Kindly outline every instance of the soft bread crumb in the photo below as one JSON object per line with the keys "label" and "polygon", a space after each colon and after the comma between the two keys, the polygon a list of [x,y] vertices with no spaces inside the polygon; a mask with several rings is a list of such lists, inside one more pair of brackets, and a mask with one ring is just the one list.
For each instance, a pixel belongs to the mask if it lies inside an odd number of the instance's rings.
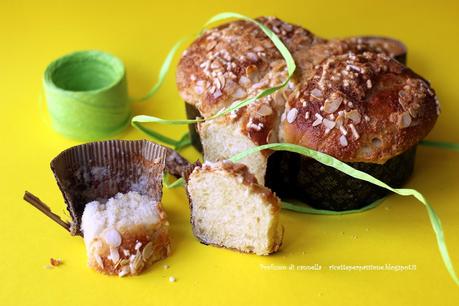
{"label": "soft bread crumb", "polygon": [[168,224],[160,203],[154,201],[148,196],[131,191],[125,194],[119,193],[104,203],[98,201],[94,201],[87,204],[83,213],[81,229],[83,233],[89,260],[89,266],[101,272],[123,276],[137,274],[157,260],[164,258],[169,254],[170,250],[168,232]]}
{"label": "soft bread crumb", "polygon": [[207,162],[201,167],[196,167],[189,177],[187,187],[191,205],[191,219],[194,235],[205,244],[210,244],[238,250],[242,252],[253,253],[260,255],[267,255],[278,250],[282,241],[283,229],[279,222],[280,206],[280,200],[267,188],[258,184],[246,167],[240,164],[234,164],[226,161],[214,163]]}
{"label": "soft bread crumb", "polygon": [[86,204],[82,219],[82,228],[85,238],[93,237],[101,235],[107,228],[109,234],[110,229],[116,229],[120,230],[124,228],[140,224],[155,224],[160,220],[155,207],[157,203],[152,201],[150,197],[132,191],[125,194],[119,193],[109,199],[106,203],[102,203],[95,201]]}
{"label": "soft bread crumb", "polygon": [[[212,120],[212,122],[204,122],[199,125],[200,136],[203,147],[204,157],[206,161],[220,161],[231,157],[236,154],[248,149],[256,146],[253,141],[243,134],[240,125],[226,122],[224,117],[223,119]],[[266,172],[267,162],[267,157],[260,152],[256,152],[242,159],[241,163],[245,164],[257,179],[259,183],[263,185]]]}

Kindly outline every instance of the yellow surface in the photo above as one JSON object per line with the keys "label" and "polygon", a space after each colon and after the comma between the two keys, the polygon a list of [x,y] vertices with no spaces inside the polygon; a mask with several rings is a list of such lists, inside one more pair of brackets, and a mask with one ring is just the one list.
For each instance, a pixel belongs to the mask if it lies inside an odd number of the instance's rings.
{"label": "yellow surface", "polygon": [[[425,209],[413,199],[392,196],[379,207],[363,214],[333,217],[305,215],[281,212],[286,234],[281,253],[268,257],[245,255],[199,244],[192,236],[184,190],[165,191],[164,203],[170,218],[173,243],[172,255],[141,276],[122,279],[100,275],[87,268],[85,251],[82,239],[69,234],[21,200],[24,189],[36,193],[58,213],[64,215],[64,204],[49,168],[49,161],[62,150],[77,144],[54,133],[40,112],[41,77],[46,64],[60,55],[80,49],[101,49],[118,55],[126,63],[130,92],[137,97],[144,94],[154,80],[163,58],[174,42],[182,36],[195,33],[206,20],[217,12],[231,10],[252,16],[275,15],[288,21],[300,24],[325,37],[359,34],[377,34],[398,37],[408,45],[410,67],[432,81],[442,103],[443,113],[429,138],[459,142],[458,112],[459,52],[459,7],[452,2],[380,1],[374,4],[350,1],[201,1],[124,1],[118,4],[113,1],[0,1],[0,94],[1,112],[0,189],[1,199],[0,228],[0,305],[146,305],[191,304],[338,305],[459,305],[459,291],[443,267]],[[458,184],[459,153],[421,147],[418,153],[415,174],[409,185],[423,192],[431,201],[442,220],[453,262],[459,267],[459,192]],[[171,73],[163,89],[148,103],[135,106],[135,113],[174,118],[184,117],[183,107],[175,88],[174,78]],[[351,272],[329,270],[328,265],[355,265],[380,264],[416,265],[416,272],[373,271]],[[323,265],[321,271],[278,271],[262,269],[261,264],[277,266]],[[53,270],[45,269],[50,257],[62,258],[65,264]],[[138,139],[144,136],[130,128],[121,139]],[[184,126],[162,130],[176,136],[185,131]],[[199,156],[191,149],[187,149],[185,156],[195,159]],[[168,276],[177,277],[177,283],[169,283]],[[169,270],[163,270],[163,264],[171,265]]]}

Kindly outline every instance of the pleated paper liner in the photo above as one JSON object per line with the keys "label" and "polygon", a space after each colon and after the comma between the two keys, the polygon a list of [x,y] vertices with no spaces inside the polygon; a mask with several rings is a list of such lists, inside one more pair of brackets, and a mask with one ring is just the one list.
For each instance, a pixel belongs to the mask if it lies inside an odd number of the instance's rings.
{"label": "pleated paper liner", "polygon": [[167,149],[150,141],[142,140],[135,141],[117,140],[106,141],[89,143],[73,147],[64,151],[51,161],[51,167],[59,187],[64,197],[69,212],[71,216],[70,231],[71,235],[81,235],[80,228],[82,214],[87,203],[96,200],[105,201],[119,192],[124,193],[135,191],[141,194],[150,196],[155,201],[161,201],[162,195],[162,177],[167,155]]}
{"label": "pleated paper liner", "polygon": [[[266,185],[282,198],[298,199],[317,209],[336,211],[356,210],[364,207],[386,196],[390,191],[370,183],[348,176],[347,174],[300,154],[286,151],[279,151],[269,155],[266,177]],[[395,188],[402,187],[411,176],[414,168],[416,150],[416,146],[413,147],[381,164],[358,162],[346,163],[355,169],[365,172]]]}

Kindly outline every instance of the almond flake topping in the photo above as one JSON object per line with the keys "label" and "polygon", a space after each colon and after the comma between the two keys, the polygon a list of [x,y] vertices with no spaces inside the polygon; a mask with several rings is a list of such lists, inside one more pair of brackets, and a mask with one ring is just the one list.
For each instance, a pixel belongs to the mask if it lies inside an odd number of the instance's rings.
{"label": "almond flake topping", "polygon": [[311,96],[317,99],[320,99],[322,96],[322,91],[319,89],[316,88],[311,91]]}
{"label": "almond flake topping", "polygon": [[322,123],[326,128],[326,129],[330,130],[334,128],[336,124],[335,121],[330,120],[325,118],[326,119],[323,119]]}
{"label": "almond flake topping", "polygon": [[355,109],[348,112],[345,112],[345,117],[346,119],[350,119],[354,122],[353,123],[357,124],[361,122],[361,117],[360,113],[356,110]]}
{"label": "almond flake topping", "polygon": [[399,118],[399,122],[398,123],[401,128],[406,128],[410,126],[412,121],[412,119],[409,113],[407,112],[405,112],[401,114]]}
{"label": "almond flake topping", "polygon": [[298,110],[296,108],[292,108],[292,110],[291,108],[287,114],[287,119],[288,123],[293,123],[296,119],[298,114]]}
{"label": "almond flake topping", "polygon": [[339,141],[341,145],[342,146],[344,147],[348,145],[348,143],[347,139],[345,135],[341,135],[339,139]]}
{"label": "almond flake topping", "polygon": [[332,94],[329,98],[326,99],[323,108],[324,106],[323,110],[327,113],[332,113],[336,111],[340,106],[343,101],[342,97],[341,97],[336,94]]}

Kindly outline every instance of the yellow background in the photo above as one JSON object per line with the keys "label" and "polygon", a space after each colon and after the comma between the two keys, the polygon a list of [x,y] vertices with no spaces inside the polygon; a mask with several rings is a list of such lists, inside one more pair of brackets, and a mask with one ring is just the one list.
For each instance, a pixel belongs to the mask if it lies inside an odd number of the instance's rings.
{"label": "yellow background", "polygon": [[[79,143],[62,137],[53,132],[39,106],[42,72],[50,61],[68,52],[84,49],[102,49],[118,56],[126,63],[130,93],[135,96],[143,95],[154,81],[162,60],[173,43],[183,36],[196,33],[208,18],[221,11],[236,11],[250,16],[275,15],[287,21],[299,24],[324,37],[370,34],[394,36],[407,43],[409,66],[432,82],[442,103],[443,112],[429,139],[459,141],[458,107],[459,95],[459,7],[454,2],[432,1],[378,1],[373,3],[360,1],[200,1],[87,1],[0,1],[0,95],[1,110],[0,190],[1,202],[0,225],[0,305],[133,305],[204,304],[325,305],[459,305],[459,292],[443,266],[426,212],[414,199],[392,196],[377,208],[366,213],[344,216],[316,216],[282,212],[286,233],[282,252],[269,257],[258,257],[205,246],[192,237],[186,200],[183,189],[165,192],[164,203],[170,218],[173,243],[172,256],[140,276],[122,279],[100,275],[87,268],[83,239],[71,236],[22,200],[24,189],[36,193],[59,214],[64,215],[64,204],[49,168],[49,161],[62,150]],[[452,258],[459,269],[459,154],[421,146],[418,152],[415,174],[408,185],[423,192],[431,201],[442,220]],[[148,103],[134,106],[135,113],[177,118],[185,116],[176,88],[172,72],[162,90]],[[407,272],[350,272],[328,271],[330,264],[386,264],[415,264],[418,270]],[[260,268],[260,264],[291,265],[322,265],[322,271],[267,271]],[[62,258],[65,264],[53,270],[44,269],[50,257]],[[145,137],[132,129],[117,138],[137,139]],[[161,129],[175,137],[185,131],[185,126]],[[184,153],[189,158],[199,157],[191,148]],[[168,278],[171,274],[177,278],[177,283],[169,283]],[[163,270],[163,264],[171,265],[169,270]]]}

